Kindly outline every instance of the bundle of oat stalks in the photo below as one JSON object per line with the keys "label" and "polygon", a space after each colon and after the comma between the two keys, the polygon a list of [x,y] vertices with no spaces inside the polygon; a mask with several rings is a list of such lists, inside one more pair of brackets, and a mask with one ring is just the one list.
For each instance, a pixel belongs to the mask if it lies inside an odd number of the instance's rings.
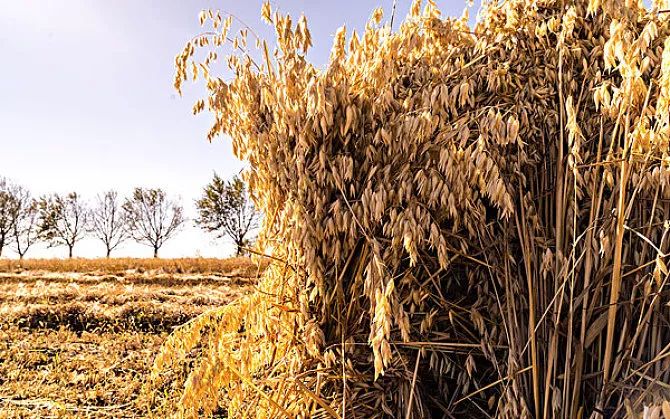
{"label": "bundle of oat stalks", "polygon": [[634,0],[509,0],[486,4],[474,29],[464,19],[444,19],[432,3],[415,2],[401,27],[391,30],[377,10],[362,35],[338,31],[327,68],[315,68],[304,56],[312,41],[304,18],[294,22],[264,6],[263,17],[277,29],[277,49],[274,54],[263,41],[255,40],[260,53],[230,53],[227,62],[234,76],[227,81],[212,74],[216,51],[232,44],[236,51],[247,51],[246,30],[234,38],[229,33],[232,20],[214,12],[201,15],[213,30],[194,39],[177,58],[176,88],[186,79],[204,76],[211,96],[194,110],[209,109],[216,117],[210,136],[230,135],[237,155],[250,163],[247,178],[257,204],[266,215],[262,244],[277,262],[265,273],[255,294],[188,324],[173,335],[156,361],[155,379],[197,345],[204,345],[204,359],[193,367],[181,401],[184,413],[192,416],[222,411],[229,417],[499,417],[605,417],[669,410],[670,346],[668,263],[670,216],[670,49],[668,15]]}

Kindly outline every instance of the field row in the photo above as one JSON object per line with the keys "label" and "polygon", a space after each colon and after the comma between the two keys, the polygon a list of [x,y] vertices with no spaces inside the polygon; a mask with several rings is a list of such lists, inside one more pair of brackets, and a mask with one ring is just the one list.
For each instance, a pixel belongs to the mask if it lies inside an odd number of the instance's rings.
{"label": "field row", "polygon": [[97,274],[76,272],[39,271],[35,272],[20,271],[0,273],[0,418],[69,417],[163,417],[178,392],[174,390],[183,384],[184,371],[169,371],[164,384],[158,391],[150,392],[144,386],[155,355],[167,335],[176,327],[210,309],[224,305],[252,289],[256,278],[249,269],[243,272],[238,269],[225,274],[204,273],[173,274],[135,271]]}
{"label": "field row", "polygon": [[266,264],[266,260],[255,261],[244,257],[222,259],[216,258],[181,258],[169,259],[147,258],[125,258],[91,259],[80,258],[64,259],[27,259],[23,260],[9,259],[0,259],[0,272],[20,272],[27,271],[32,272],[41,271],[74,273],[72,272],[122,275],[131,273],[182,274],[194,273],[207,274],[217,274],[224,273],[230,276],[255,276]]}

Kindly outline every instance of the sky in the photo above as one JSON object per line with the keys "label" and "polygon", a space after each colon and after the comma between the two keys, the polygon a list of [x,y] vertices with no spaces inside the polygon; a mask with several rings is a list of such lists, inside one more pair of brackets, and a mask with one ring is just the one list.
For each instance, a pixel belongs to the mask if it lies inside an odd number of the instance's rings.
{"label": "sky", "polygon": [[[174,58],[188,40],[202,31],[197,16],[202,9],[216,9],[232,14],[274,46],[274,32],[260,20],[261,0],[216,1],[178,0],[0,0],[0,177],[7,177],[31,190],[33,196],[76,191],[92,202],[97,194],[112,188],[127,196],[134,187],[160,187],[173,197],[180,199],[190,220],[178,235],[165,244],[161,252],[161,257],[224,257],[234,252],[232,244],[199,230],[192,221],[196,215],[194,201],[215,172],[224,178],[230,178],[245,167],[233,156],[229,138],[219,138],[210,144],[205,138],[212,118],[205,112],[193,117],[191,110],[193,103],[205,93],[202,84],[186,83],[182,98],[173,90]],[[383,7],[386,19],[390,16],[393,0],[273,0],[272,7],[297,18],[303,12],[307,17],[314,45],[307,58],[320,67],[326,65],[336,29],[343,25],[361,32],[374,8]],[[75,257],[96,257],[104,255],[104,245],[94,239],[86,239],[75,247]],[[116,256],[150,257],[152,252],[150,248],[130,243],[115,251]],[[68,249],[40,245],[29,252],[28,257],[64,257]],[[465,0],[437,1],[444,15],[460,16],[465,6]],[[397,0],[396,23],[406,15],[412,0]]]}

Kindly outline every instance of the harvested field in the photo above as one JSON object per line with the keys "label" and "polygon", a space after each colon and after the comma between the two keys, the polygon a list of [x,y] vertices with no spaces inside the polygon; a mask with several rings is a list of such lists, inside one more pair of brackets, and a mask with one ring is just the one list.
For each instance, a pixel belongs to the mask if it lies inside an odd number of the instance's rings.
{"label": "harvested field", "polygon": [[[119,258],[97,259],[78,258],[66,259],[34,259],[20,260],[10,259],[0,260],[0,272],[5,272],[41,271],[54,272],[111,274],[122,276],[135,273],[189,274],[208,274],[225,272],[231,275],[237,275],[246,276],[255,274],[258,269],[258,264],[245,257],[225,258],[227,259],[209,258],[182,258],[168,259],[146,258]],[[261,267],[265,266],[265,262],[261,262]]]}
{"label": "harvested field", "polygon": [[[232,275],[208,273],[162,273],[172,268],[138,272],[137,268],[102,273],[99,265],[94,272],[59,272],[63,267],[51,262],[52,270],[30,271],[7,269],[0,276],[0,418],[67,417],[162,417],[161,409],[166,409],[175,391],[168,386],[151,393],[143,390],[154,357],[167,335],[179,325],[212,308],[219,307],[248,292],[256,280],[249,263],[245,261],[228,270]],[[170,386],[183,385],[184,371],[169,371]],[[49,264],[45,261],[40,263],[43,268]]]}

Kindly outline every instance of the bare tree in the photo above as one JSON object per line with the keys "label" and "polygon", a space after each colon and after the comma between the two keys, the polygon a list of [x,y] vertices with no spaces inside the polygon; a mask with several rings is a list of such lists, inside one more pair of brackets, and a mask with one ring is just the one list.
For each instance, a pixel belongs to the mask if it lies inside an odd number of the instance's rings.
{"label": "bare tree", "polygon": [[11,233],[14,244],[14,248],[18,254],[21,261],[31,246],[40,240],[39,211],[39,202],[32,197],[28,191],[22,188],[17,188],[17,192],[16,196],[17,200],[16,219]]}
{"label": "bare tree", "polygon": [[106,257],[109,258],[113,250],[130,237],[127,227],[127,218],[120,202],[116,191],[111,190],[97,197],[96,205],[91,212],[91,231],[96,238],[103,242],[106,248]]}
{"label": "bare tree", "polygon": [[138,242],[152,247],[154,251],[154,257],[158,258],[158,252],[165,242],[176,233],[185,221],[183,214],[183,207],[178,203],[169,199],[162,189],[135,188],[131,198],[127,199],[123,206],[127,218],[129,233]]}
{"label": "bare tree", "polygon": [[47,197],[43,197],[40,201],[39,208],[40,232],[49,243],[49,247],[64,245],[68,247],[68,257],[72,258],[75,244],[85,236],[88,224],[88,210],[80,197],[75,191],[65,196],[55,194]]}
{"label": "bare tree", "polygon": [[5,178],[0,178],[0,257],[6,245],[8,245],[11,238],[11,232],[16,221],[16,216],[17,200],[16,196],[17,192],[17,186]]}
{"label": "bare tree", "polygon": [[236,252],[238,256],[242,254],[244,247],[248,246],[250,233],[258,226],[259,215],[250,198],[245,184],[239,176],[235,176],[229,182],[223,181],[215,172],[213,180],[203,189],[203,195],[196,203],[199,215],[196,221],[204,230],[216,233],[218,238],[227,236],[232,239],[236,246]]}

